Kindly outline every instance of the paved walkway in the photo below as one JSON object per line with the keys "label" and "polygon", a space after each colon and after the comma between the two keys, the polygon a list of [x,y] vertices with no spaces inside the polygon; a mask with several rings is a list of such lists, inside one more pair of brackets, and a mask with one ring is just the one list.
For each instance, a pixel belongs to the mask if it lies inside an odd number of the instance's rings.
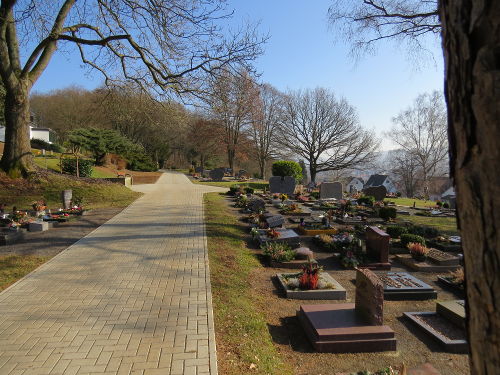
{"label": "paved walkway", "polygon": [[166,173],[153,185],[140,185],[136,188],[146,194],[108,222],[60,254],[31,274],[0,294],[0,375],[29,374],[172,374],[215,375],[217,371],[208,264],[202,206],[202,193],[222,189],[192,184],[183,174]]}

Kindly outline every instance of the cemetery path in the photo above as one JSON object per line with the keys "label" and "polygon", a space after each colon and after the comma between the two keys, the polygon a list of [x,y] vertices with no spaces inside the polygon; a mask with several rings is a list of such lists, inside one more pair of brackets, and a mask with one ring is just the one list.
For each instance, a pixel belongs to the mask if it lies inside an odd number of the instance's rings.
{"label": "cemetery path", "polygon": [[203,218],[203,193],[213,191],[226,191],[220,188],[193,184],[182,174],[169,172],[162,175],[155,185],[137,185],[134,190],[143,191],[145,195],[100,227],[0,294],[0,374],[182,374],[215,375],[217,371],[206,239]]}

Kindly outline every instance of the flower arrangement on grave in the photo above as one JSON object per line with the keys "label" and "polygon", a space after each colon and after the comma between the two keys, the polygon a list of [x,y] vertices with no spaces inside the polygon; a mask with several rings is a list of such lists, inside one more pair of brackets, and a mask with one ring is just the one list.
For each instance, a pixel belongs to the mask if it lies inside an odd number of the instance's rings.
{"label": "flower arrangement on grave", "polygon": [[316,242],[321,245],[327,249],[331,250],[334,246],[333,239],[331,235],[323,234],[319,234],[321,235],[316,235],[314,238],[315,242]]}
{"label": "flower arrangement on grave", "polygon": [[410,253],[413,258],[414,259],[418,261],[422,261],[426,259],[426,257],[429,252],[429,248],[428,248],[420,243],[412,243],[414,242],[407,244],[407,247]]}
{"label": "flower arrangement on grave", "polygon": [[296,198],[296,200],[302,203],[309,201],[309,197],[302,195],[298,195]]}
{"label": "flower arrangement on grave", "polygon": [[343,267],[350,269],[356,268],[359,264],[360,263],[355,254],[353,251],[347,251],[341,258],[341,263]]}
{"label": "flower arrangement on grave", "polygon": [[268,228],[266,232],[266,236],[269,238],[274,239],[278,238],[280,235],[280,233],[276,230],[272,228]]}
{"label": "flower arrangement on grave", "polygon": [[279,199],[280,195],[278,193],[274,193],[272,196],[273,199]]}
{"label": "flower arrangement on grave", "polygon": [[296,204],[291,204],[289,205],[283,205],[282,211],[286,214],[287,213],[301,213],[302,211],[300,207]]}
{"label": "flower arrangement on grave", "polygon": [[321,267],[314,263],[310,262],[302,268],[302,273],[299,279],[299,288],[303,290],[313,290],[317,289],[318,285],[319,277],[321,271]]}
{"label": "flower arrangement on grave", "polygon": [[41,200],[40,200],[32,203],[32,207],[36,212],[40,212],[45,210],[47,208],[46,205],[45,201]]}
{"label": "flower arrangement on grave", "polygon": [[277,262],[286,262],[295,259],[296,253],[288,244],[281,242],[271,242],[266,244],[262,246],[263,254],[267,257],[272,261]]}
{"label": "flower arrangement on grave", "polygon": [[248,199],[246,195],[240,195],[239,197],[238,195],[236,202],[235,207],[240,208],[246,208],[248,204]]}
{"label": "flower arrangement on grave", "polygon": [[457,270],[448,272],[448,275],[444,276],[445,279],[456,286],[457,287],[461,289],[464,289],[464,284],[465,280],[464,269],[462,268],[458,268]]}
{"label": "flower arrangement on grave", "polygon": [[258,237],[260,234],[258,229],[254,227],[254,228],[251,229],[251,234],[253,239],[259,238]]}
{"label": "flower arrangement on grave", "polygon": [[279,199],[283,202],[288,199],[288,198],[287,194],[280,194]]}
{"label": "flower arrangement on grave", "polygon": [[23,223],[27,218],[27,213],[22,211],[16,211],[9,215],[9,218],[15,223]]}

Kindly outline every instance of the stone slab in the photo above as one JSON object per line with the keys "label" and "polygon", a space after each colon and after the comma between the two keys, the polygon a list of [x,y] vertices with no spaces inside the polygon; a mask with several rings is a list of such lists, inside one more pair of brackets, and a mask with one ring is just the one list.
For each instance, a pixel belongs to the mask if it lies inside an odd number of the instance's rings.
{"label": "stone slab", "polygon": [[290,195],[294,194],[296,183],[295,178],[288,176],[284,177],[278,176],[272,176],[269,180],[269,189],[272,194],[277,193],[285,194]]}
{"label": "stone slab", "polygon": [[387,194],[387,189],[383,186],[372,186],[374,187],[370,187],[363,189],[363,193],[367,196],[374,196],[376,201],[383,201],[385,198]]}
{"label": "stone slab", "polygon": [[384,290],[384,286],[380,278],[371,271],[367,269],[358,269],[356,273],[356,292],[355,296],[356,314],[362,317],[365,322],[369,325],[383,325],[383,312]]}
{"label": "stone slab", "polygon": [[302,235],[309,236],[314,236],[322,234],[332,235],[337,234],[338,230],[334,228],[322,229],[307,229],[301,226],[300,225],[297,229],[298,233]]}
{"label": "stone slab", "polygon": [[310,263],[317,264],[317,261],[314,259],[310,259],[306,260],[302,259],[297,259],[285,262],[280,262],[270,261],[269,265],[274,268],[293,269],[301,269],[306,266]]}
{"label": "stone slab", "polygon": [[320,186],[320,199],[337,199],[339,200],[343,198],[343,188],[342,183],[338,182],[332,182],[334,183],[327,182],[323,182]]}
{"label": "stone slab", "polygon": [[403,254],[397,254],[394,259],[411,269],[420,272],[428,272],[445,273],[450,271],[454,271],[461,266],[440,266],[432,263],[424,262],[419,262],[413,259],[411,255]]}
{"label": "stone slab", "polygon": [[454,300],[450,301],[444,301],[436,303],[436,312],[458,326],[465,329],[465,320],[466,316],[465,307],[465,300]]}
{"label": "stone slab", "polygon": [[1,233],[0,234],[0,246],[4,246],[12,244],[24,238],[24,232],[23,230],[20,230],[16,231],[5,231]]}
{"label": "stone slab", "polygon": [[36,232],[45,231],[49,230],[49,223],[47,222],[31,222],[30,224],[29,222],[28,230],[31,232]]}
{"label": "stone slab", "polygon": [[347,296],[346,290],[331,276],[325,272],[321,272],[320,276],[323,281],[329,284],[333,285],[333,289],[302,290],[292,290],[288,288],[284,279],[282,275],[291,275],[289,274],[277,274],[276,276],[280,286],[285,293],[287,298],[294,299],[328,300],[345,300]]}
{"label": "stone slab", "polygon": [[430,248],[428,255],[427,253],[427,259],[433,263],[438,265],[441,266],[459,266],[460,264],[460,258],[456,256],[450,254],[434,248]]}
{"label": "stone slab", "polygon": [[309,340],[317,352],[349,353],[362,352],[371,352],[392,351],[396,350],[396,341],[394,332],[389,326],[378,326],[368,325],[355,311],[354,304],[350,303],[341,303],[343,304],[302,305],[297,313],[297,316]]}
{"label": "stone slab", "polygon": [[265,230],[260,230],[259,241],[262,245],[263,244],[267,242],[285,242],[291,244],[296,244],[296,245],[300,243],[300,239],[298,235],[294,230],[288,229],[276,229],[280,234],[281,235],[277,238],[271,238],[267,237],[266,232]]}
{"label": "stone slab", "polygon": [[438,276],[437,279],[438,279],[438,283],[455,293],[459,297],[463,298],[465,297],[465,293],[464,289],[454,284],[443,276]]}
{"label": "stone slab", "polygon": [[429,285],[409,274],[405,272],[390,272],[390,273],[378,275],[384,285],[384,300],[416,300],[437,299],[437,292]]}
{"label": "stone slab", "polygon": [[274,216],[267,217],[265,220],[268,225],[269,228],[275,228],[282,227],[285,221],[284,217],[281,215],[272,215]]}
{"label": "stone slab", "polygon": [[438,314],[434,312],[403,312],[404,316],[421,329],[429,335],[435,340],[446,350],[450,352],[457,353],[468,353],[468,345],[466,340],[456,340],[450,339],[434,329],[434,328],[418,319],[417,316],[434,316]]}

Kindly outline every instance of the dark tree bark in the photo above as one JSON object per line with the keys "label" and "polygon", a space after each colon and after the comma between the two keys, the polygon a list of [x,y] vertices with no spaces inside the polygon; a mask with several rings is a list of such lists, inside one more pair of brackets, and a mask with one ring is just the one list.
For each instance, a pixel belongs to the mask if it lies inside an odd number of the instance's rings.
{"label": "dark tree bark", "polygon": [[451,170],[457,194],[457,206],[459,226],[461,230],[464,251],[467,299],[467,320],[471,367],[471,374],[499,374],[500,364],[500,224],[498,217],[500,210],[500,176],[499,172],[500,150],[498,143],[500,136],[500,2],[496,0],[441,0],[440,5],[446,72],[446,97],[448,106]]}

